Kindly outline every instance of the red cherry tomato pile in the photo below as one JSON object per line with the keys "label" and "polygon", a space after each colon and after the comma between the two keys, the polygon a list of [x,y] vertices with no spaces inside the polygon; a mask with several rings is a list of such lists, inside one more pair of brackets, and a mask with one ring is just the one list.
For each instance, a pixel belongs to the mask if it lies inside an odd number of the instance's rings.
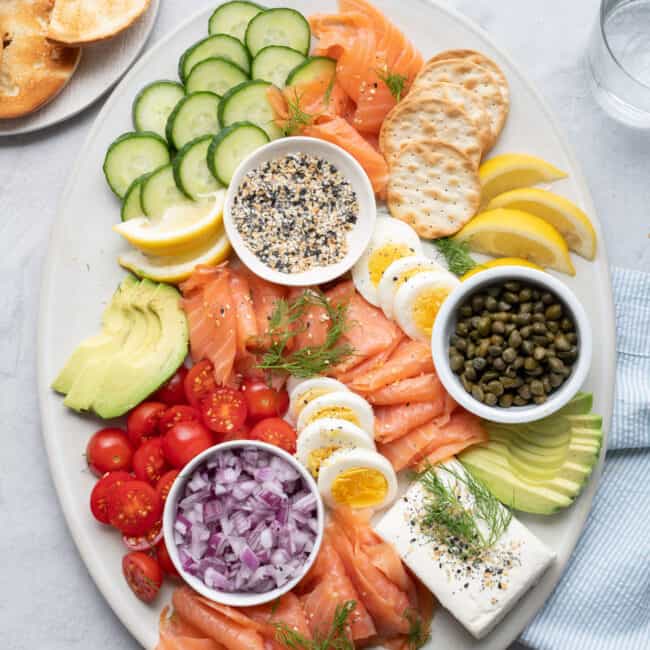
{"label": "red cherry tomato pile", "polygon": [[293,454],[296,449],[296,431],[281,418],[287,411],[289,400],[286,390],[275,390],[262,381],[249,379],[244,381],[240,390],[215,384],[212,363],[204,359],[188,371],[184,366],[146,401],[134,408],[127,417],[126,431],[118,428],[107,428],[97,431],[88,442],[86,456],[89,467],[99,478],[90,495],[90,508],[95,519],[120,531],[125,545],[130,551],[124,556],[122,569],[125,579],[136,596],[147,603],[154,600],[165,576],[179,578],[162,538],[162,517],[164,505],[172,485],[180,470],[196,456],[217,443],[241,439],[259,440],[278,446]]}

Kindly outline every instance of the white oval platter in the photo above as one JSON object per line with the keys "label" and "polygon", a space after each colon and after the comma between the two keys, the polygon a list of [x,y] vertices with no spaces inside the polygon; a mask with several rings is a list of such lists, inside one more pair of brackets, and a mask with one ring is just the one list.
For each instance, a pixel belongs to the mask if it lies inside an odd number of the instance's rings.
{"label": "white oval platter", "polygon": [[[131,128],[131,102],[140,88],[155,79],[175,78],[178,57],[190,44],[206,35],[210,7],[190,18],[145,54],[116,88],[99,115],[78,158],[60,203],[57,220],[53,229],[44,271],[39,326],[39,393],[44,437],[56,487],[70,529],[89,571],[115,613],[144,647],[155,648],[160,608],[169,600],[171,589],[167,586],[152,608],[135,599],[120,574],[123,547],[117,534],[95,523],[88,510],[88,497],[95,479],[87,470],[83,453],[89,435],[98,427],[97,421],[76,415],[65,407],[48,386],[79,340],[97,330],[102,309],[123,275],[115,259],[124,246],[111,227],[119,218],[119,205],[105,183],[101,170],[105,150],[116,136]],[[569,173],[568,179],[554,185],[554,189],[579,204],[594,220],[599,236],[599,252],[594,264],[575,257],[576,278],[558,275],[580,296],[593,325],[595,342],[594,361],[584,389],[595,393],[595,411],[603,415],[606,430],[610,423],[614,383],[614,316],[607,257],[595,210],[578,165],[543,100],[512,60],[479,28],[458,13],[429,0],[418,0],[406,3],[395,0],[375,0],[378,7],[397,23],[427,57],[447,48],[474,48],[484,52],[500,63],[510,82],[512,101],[509,120],[494,152],[526,152],[545,158]],[[557,553],[557,563],[487,638],[475,642],[445,611],[437,611],[428,648],[502,650],[510,644],[543,605],[562,574],[586,519],[600,472],[600,465],[582,495],[570,509],[551,517],[521,516],[522,521]],[[283,5],[292,6],[306,14],[335,9],[334,0],[287,0]]]}

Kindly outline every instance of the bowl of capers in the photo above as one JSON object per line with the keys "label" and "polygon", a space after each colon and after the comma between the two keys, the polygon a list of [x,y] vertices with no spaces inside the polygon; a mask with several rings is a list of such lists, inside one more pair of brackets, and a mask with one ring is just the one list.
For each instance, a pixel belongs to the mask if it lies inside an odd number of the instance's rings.
{"label": "bowl of capers", "polygon": [[437,315],[432,334],[432,354],[438,376],[448,392],[461,406],[487,420],[505,423],[531,422],[550,415],[564,406],[580,389],[589,371],[592,352],[592,332],[586,312],[574,293],[565,284],[548,273],[527,267],[507,266],[481,271],[463,282],[448,296]]}

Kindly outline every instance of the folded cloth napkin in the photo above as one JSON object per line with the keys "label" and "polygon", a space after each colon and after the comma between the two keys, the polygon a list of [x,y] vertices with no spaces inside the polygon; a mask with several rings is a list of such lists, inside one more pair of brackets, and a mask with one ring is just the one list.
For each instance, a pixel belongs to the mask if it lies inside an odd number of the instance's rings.
{"label": "folded cloth napkin", "polygon": [[522,635],[520,642],[537,650],[566,650],[576,648],[587,650],[650,650],[650,274],[630,270],[614,269],[613,282],[617,329],[617,350],[616,397],[604,471],[584,530],[562,579],[544,607]]}

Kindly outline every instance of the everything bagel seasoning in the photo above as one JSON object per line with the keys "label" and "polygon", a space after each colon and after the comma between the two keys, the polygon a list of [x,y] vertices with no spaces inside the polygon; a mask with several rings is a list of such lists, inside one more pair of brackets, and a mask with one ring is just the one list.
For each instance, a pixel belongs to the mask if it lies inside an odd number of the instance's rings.
{"label": "everything bagel seasoning", "polygon": [[265,163],[247,173],[239,187],[232,206],[233,221],[242,239],[259,260],[272,269],[284,273],[298,273],[335,264],[343,260],[348,251],[347,235],[358,221],[359,203],[351,184],[335,166],[322,158],[302,153],[292,153]]}

